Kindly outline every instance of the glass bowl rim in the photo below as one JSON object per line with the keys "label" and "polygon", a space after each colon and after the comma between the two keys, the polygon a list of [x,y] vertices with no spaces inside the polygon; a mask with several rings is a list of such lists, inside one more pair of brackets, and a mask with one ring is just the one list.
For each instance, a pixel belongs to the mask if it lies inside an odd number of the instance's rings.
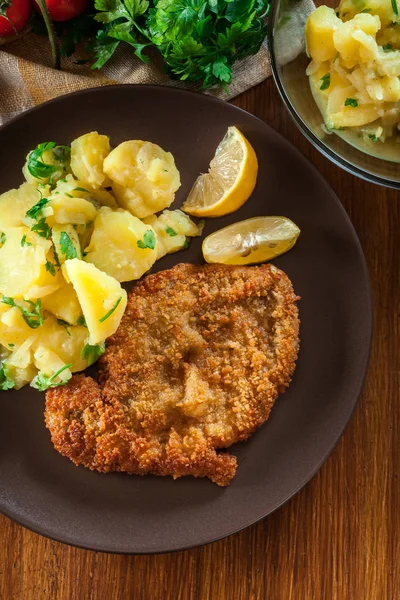
{"label": "glass bowl rim", "polygon": [[316,148],[326,157],[337,166],[342,168],[349,173],[369,182],[393,189],[400,189],[400,181],[392,180],[369,172],[355,165],[337,154],[324,144],[312,131],[304,120],[300,116],[287,94],[281,81],[275,55],[274,44],[274,36],[275,24],[277,13],[281,0],[272,0],[271,7],[268,17],[267,34],[267,42],[270,58],[270,62],[273,79],[280,95],[288,111],[298,128],[306,138]]}

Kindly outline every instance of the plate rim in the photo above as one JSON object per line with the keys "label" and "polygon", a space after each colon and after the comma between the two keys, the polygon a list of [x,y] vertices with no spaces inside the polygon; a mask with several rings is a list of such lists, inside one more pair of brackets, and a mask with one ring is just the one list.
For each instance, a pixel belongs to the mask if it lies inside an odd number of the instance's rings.
{"label": "plate rim", "polygon": [[68,540],[66,536],[56,537],[47,533],[45,527],[33,526],[25,519],[14,515],[12,510],[7,510],[2,502],[0,509],[1,514],[32,532],[59,543],[85,550],[109,554],[128,555],[155,555],[183,551],[205,546],[221,540],[238,533],[273,514],[301,491],[315,476],[334,451],[348,426],[358,405],[368,371],[374,331],[374,319],[373,300],[371,282],[367,263],[359,237],[348,214],[336,193],[322,174],[308,158],[293,144],[284,136],[265,121],[252,113],[227,101],[208,94],[169,85],[155,84],[118,84],[109,86],[96,86],[61,95],[23,111],[0,126],[0,137],[2,132],[19,121],[48,105],[55,104],[70,97],[89,95],[99,93],[111,93],[115,90],[122,89],[129,89],[134,92],[144,89],[174,94],[200,97],[206,102],[210,102],[222,106],[228,106],[256,120],[262,129],[266,126],[270,129],[291,148],[300,159],[307,162],[317,178],[330,189],[332,198],[351,230],[353,241],[359,258],[365,285],[366,296],[364,309],[369,321],[365,325],[365,329],[369,328],[368,335],[368,343],[365,347],[362,363],[362,374],[358,379],[351,409],[346,415],[338,433],[337,438],[317,464],[296,488],[270,510],[258,516],[239,528],[235,526],[228,532],[211,539],[194,543],[173,546],[169,549],[145,551],[141,550],[110,550],[99,545],[81,544]]}

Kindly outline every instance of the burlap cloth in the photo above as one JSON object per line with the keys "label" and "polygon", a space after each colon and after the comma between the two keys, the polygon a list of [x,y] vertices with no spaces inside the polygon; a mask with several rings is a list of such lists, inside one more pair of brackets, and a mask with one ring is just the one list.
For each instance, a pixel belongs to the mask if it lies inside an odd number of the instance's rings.
{"label": "burlap cloth", "polygon": [[[150,64],[144,64],[134,56],[132,49],[121,44],[114,56],[100,71],[92,71],[89,65],[75,65],[76,58],[62,58],[62,71],[56,71],[50,67],[51,61],[47,40],[40,36],[29,33],[23,37],[0,48],[0,125],[22,111],[63,94],[86,88],[123,83],[140,84],[148,83],[169,85],[181,87],[189,87],[182,82],[170,80],[163,70],[162,62],[154,53]],[[264,44],[257,55],[245,59],[235,64],[233,71],[233,80],[228,93],[219,88],[213,89],[209,93],[227,99],[231,98],[262,81],[271,74],[269,59],[267,48]]]}

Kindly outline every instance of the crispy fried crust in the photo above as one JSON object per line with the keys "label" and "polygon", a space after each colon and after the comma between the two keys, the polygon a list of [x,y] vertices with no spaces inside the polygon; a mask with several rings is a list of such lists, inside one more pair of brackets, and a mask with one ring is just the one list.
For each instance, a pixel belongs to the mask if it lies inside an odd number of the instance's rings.
{"label": "crispy fried crust", "polygon": [[74,376],[67,386],[52,389],[47,392],[45,417],[55,448],[74,462],[102,472],[117,471],[138,474],[208,477],[220,486],[228,485],[236,471],[236,458],[225,452],[216,452],[246,438],[266,421],[277,396],[290,382],[298,352],[299,321],[295,295],[289,278],[275,266],[246,267],[180,264],[172,269],[148,276],[133,289],[119,329],[108,341],[106,352],[100,360],[99,382],[83,375]]}

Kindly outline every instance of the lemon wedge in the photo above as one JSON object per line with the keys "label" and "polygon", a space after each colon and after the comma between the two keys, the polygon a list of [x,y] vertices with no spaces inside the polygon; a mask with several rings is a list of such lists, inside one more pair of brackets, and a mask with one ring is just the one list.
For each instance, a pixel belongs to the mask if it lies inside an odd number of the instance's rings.
{"label": "lemon wedge", "polygon": [[203,255],[206,262],[240,265],[244,265],[264,262],[272,259],[291,249],[294,245],[300,233],[300,229],[290,219],[280,216],[268,216],[252,218],[232,224],[211,234],[204,239],[202,246]]}
{"label": "lemon wedge", "polygon": [[200,217],[215,217],[222,216],[235,211],[243,205],[252,193],[256,184],[258,165],[256,153],[250,143],[237,128],[232,126],[228,128],[227,132],[218,146],[214,157],[210,163],[208,173],[199,175],[181,209],[190,215]]}

